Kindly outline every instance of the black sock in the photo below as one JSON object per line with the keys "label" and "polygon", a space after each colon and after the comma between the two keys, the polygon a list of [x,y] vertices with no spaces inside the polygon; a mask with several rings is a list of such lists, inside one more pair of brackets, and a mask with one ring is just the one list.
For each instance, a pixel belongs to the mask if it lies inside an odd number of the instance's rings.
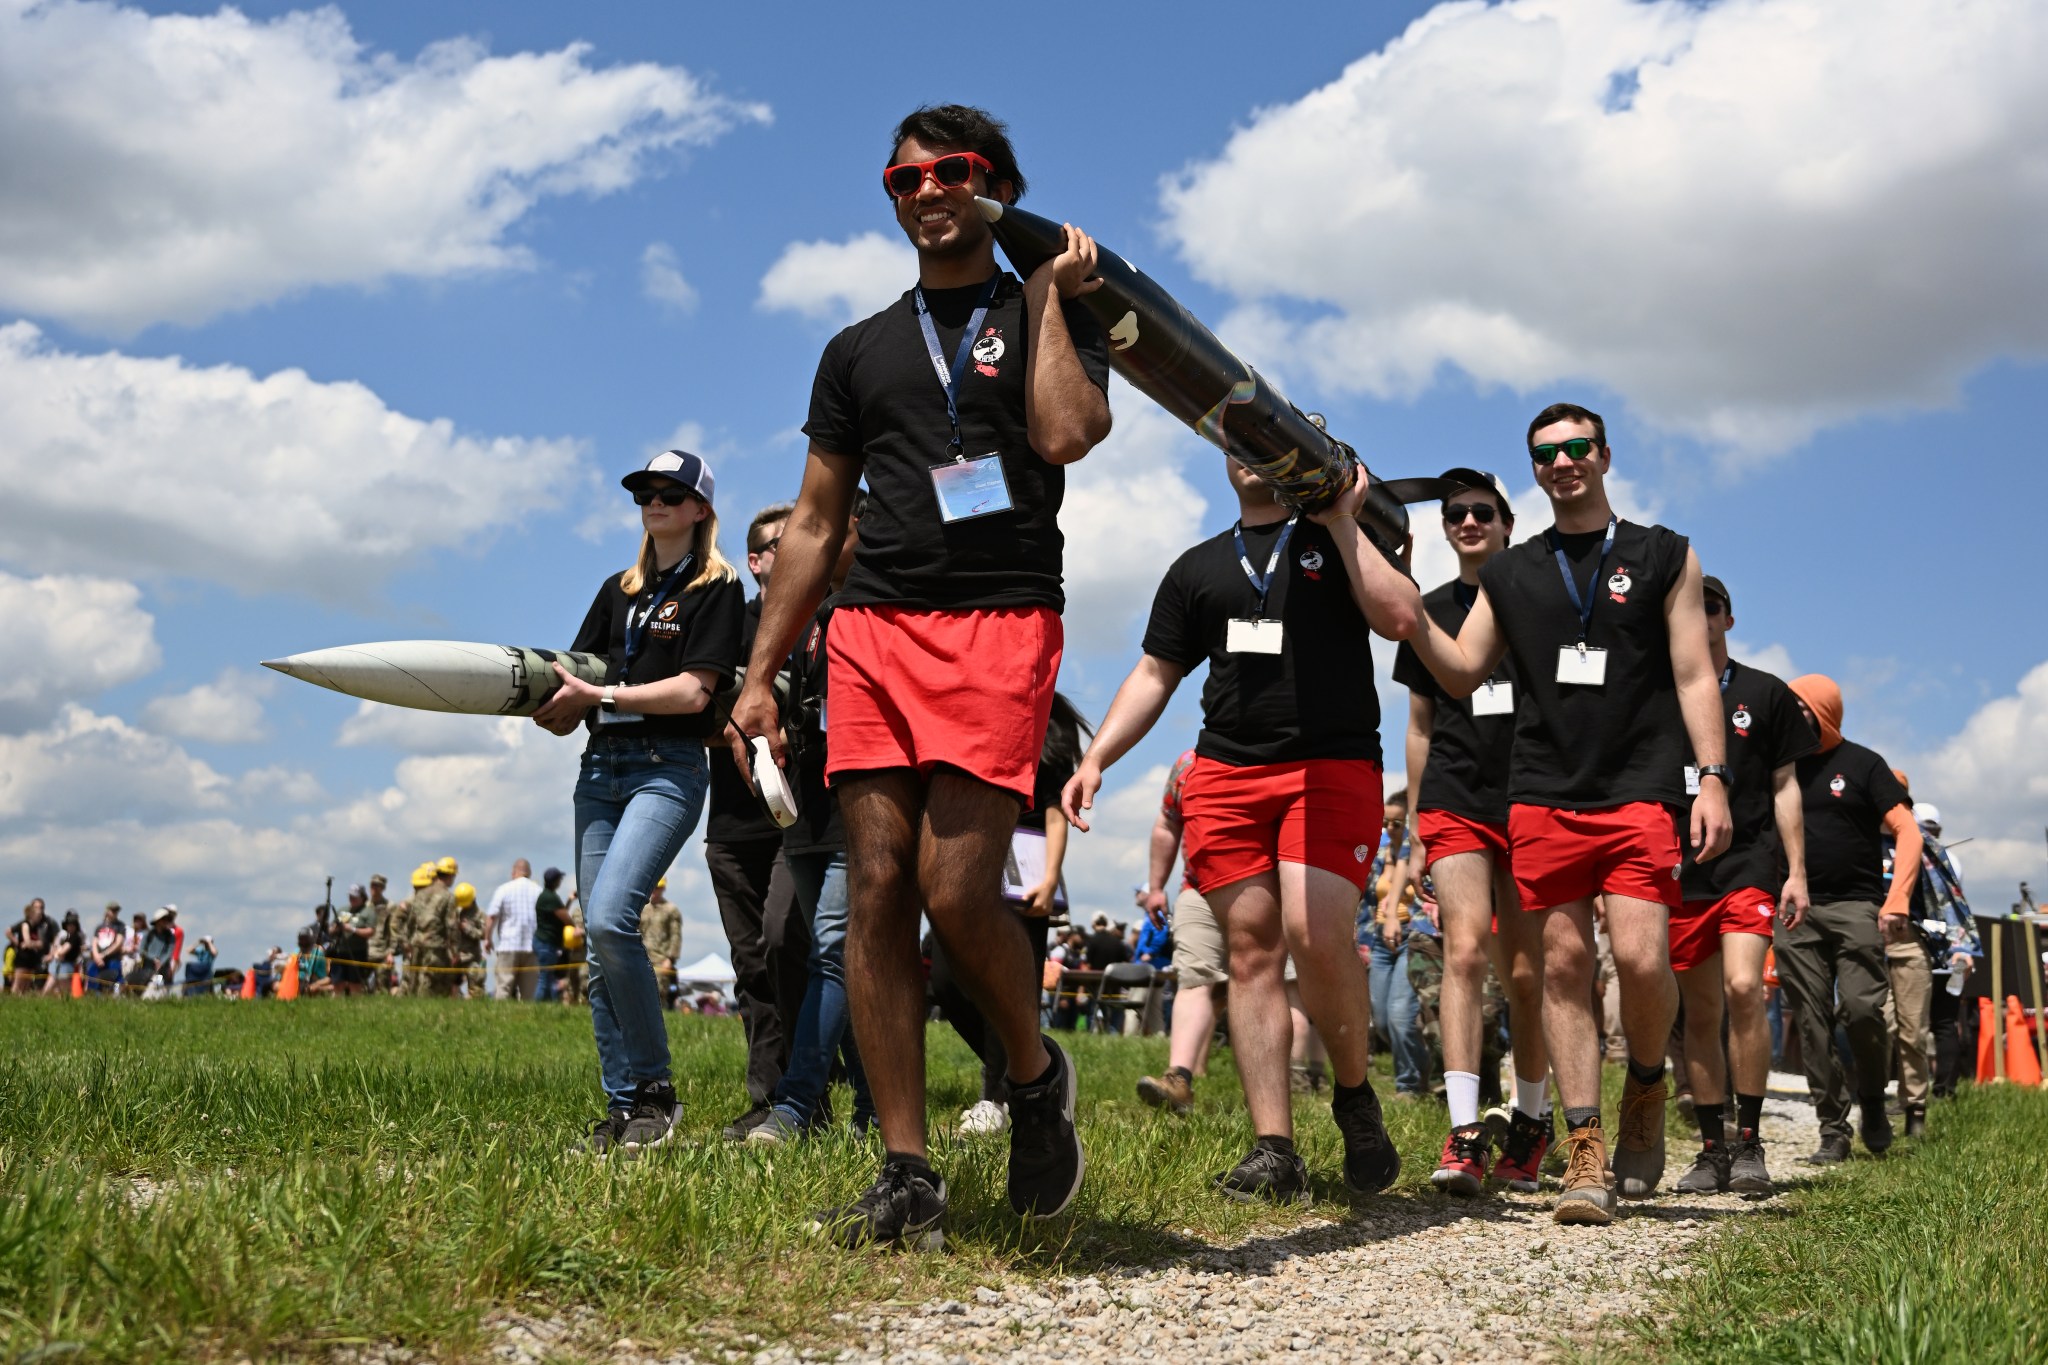
{"label": "black sock", "polygon": [[1332,1090],[1332,1105],[1341,1105],[1349,1101],[1372,1093],[1372,1088],[1368,1077],[1355,1086],[1346,1086],[1333,1081]]}
{"label": "black sock", "polygon": [[1724,1143],[1724,1117],[1725,1103],[1695,1104],[1695,1116],[1704,1142],[1719,1146]]}
{"label": "black sock", "polygon": [[910,1168],[919,1175],[929,1178],[934,1176],[935,1172],[925,1157],[890,1150],[885,1152],[885,1164],[900,1164]]}
{"label": "black sock", "polygon": [[1737,1093],[1736,1098],[1738,1129],[1745,1133],[1753,1134],[1759,1129],[1763,1096]]}
{"label": "black sock", "polygon": [[1193,1073],[1189,1068],[1176,1066],[1169,1069],[1169,1075],[1177,1075],[1191,1085],[1193,1078]]}
{"label": "black sock", "polygon": [[1586,1128],[1597,1128],[1601,1126],[1600,1110],[1598,1106],[1588,1107],[1567,1107],[1563,1110],[1568,1129],[1575,1130]]}
{"label": "black sock", "polygon": [[1048,1046],[1049,1059],[1047,1067],[1041,1074],[1029,1081],[1010,1080],[1010,1086],[1012,1090],[1035,1087],[1046,1083],[1055,1075],[1059,1064],[1057,1054]]}
{"label": "black sock", "polygon": [[1274,1135],[1259,1135],[1255,1143],[1255,1149],[1268,1151],[1290,1158],[1296,1155],[1294,1142],[1290,1137]]}
{"label": "black sock", "polygon": [[1644,1086],[1655,1085],[1663,1080],[1666,1070],[1666,1065],[1661,1059],[1653,1066],[1644,1066],[1638,1063],[1631,1057],[1627,1063],[1629,1077]]}

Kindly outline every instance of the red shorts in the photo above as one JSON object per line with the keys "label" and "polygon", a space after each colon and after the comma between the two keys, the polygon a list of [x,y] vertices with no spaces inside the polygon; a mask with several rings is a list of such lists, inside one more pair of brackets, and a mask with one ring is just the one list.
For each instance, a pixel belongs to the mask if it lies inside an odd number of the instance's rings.
{"label": "red shorts", "polygon": [[1343,877],[1363,890],[1369,882],[1382,819],[1382,769],[1372,761],[1328,759],[1236,767],[1199,755],[1185,776],[1182,799],[1184,859],[1192,882],[1202,894],[1275,869],[1281,861],[1314,867]]}
{"label": "red shorts", "polygon": [[1772,938],[1777,899],[1772,892],[1754,888],[1739,888],[1716,900],[1685,901],[1669,918],[1670,963],[1675,971],[1688,970],[1701,964],[1720,951],[1722,934],[1743,933]]}
{"label": "red shorts", "polygon": [[1509,830],[1513,874],[1524,910],[1542,911],[1605,892],[1663,904],[1676,910],[1681,904],[1679,842],[1672,812],[1655,802],[1637,802],[1599,810],[1583,811],[1519,804],[1510,807]]}
{"label": "red shorts", "polygon": [[928,779],[934,766],[947,765],[1018,796],[1029,809],[1062,655],[1063,635],[1059,614],[1046,607],[937,611],[855,606],[834,612],[827,637],[828,679],[827,779],[853,772],[912,768]]}
{"label": "red shorts", "polygon": [[1444,810],[1423,810],[1417,816],[1416,835],[1422,842],[1430,865],[1442,858],[1469,852],[1487,852],[1505,863],[1509,857],[1508,831],[1505,825],[1479,821]]}

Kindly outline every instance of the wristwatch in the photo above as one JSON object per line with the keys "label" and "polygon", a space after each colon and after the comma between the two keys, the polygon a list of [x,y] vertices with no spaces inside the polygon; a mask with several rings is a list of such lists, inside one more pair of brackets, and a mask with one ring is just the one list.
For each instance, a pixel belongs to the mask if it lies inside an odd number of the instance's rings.
{"label": "wristwatch", "polygon": [[607,685],[602,691],[599,701],[600,708],[607,712],[614,712],[616,708],[615,685]]}
{"label": "wristwatch", "polygon": [[1732,779],[1729,767],[1724,764],[1703,765],[1697,769],[1698,778],[1715,777],[1721,782],[1725,791],[1732,790]]}

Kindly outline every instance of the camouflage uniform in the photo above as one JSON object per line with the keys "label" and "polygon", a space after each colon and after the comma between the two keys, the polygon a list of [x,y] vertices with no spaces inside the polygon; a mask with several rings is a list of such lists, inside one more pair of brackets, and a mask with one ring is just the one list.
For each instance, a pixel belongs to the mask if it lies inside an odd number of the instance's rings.
{"label": "camouflage uniform", "polygon": [[484,908],[474,903],[468,908],[454,907],[453,950],[451,956],[453,963],[467,968],[464,978],[468,983],[470,999],[486,999],[486,968],[483,949],[484,928]]}
{"label": "camouflage uniform", "polygon": [[664,1000],[670,996],[678,984],[673,967],[663,968],[664,961],[674,964],[678,961],[681,950],[681,925],[679,908],[673,901],[662,900],[648,902],[640,915],[640,930],[648,957]]}
{"label": "camouflage uniform", "polygon": [[420,974],[413,969],[418,965],[411,939],[414,902],[421,892],[415,889],[413,895],[393,906],[386,924],[387,943],[391,952],[402,958],[403,967],[393,966],[393,981],[400,995],[416,995]]}
{"label": "camouflage uniform", "polygon": [[[586,1003],[585,980],[585,964],[587,960],[587,941],[573,949],[565,948],[558,975],[557,994],[564,1005],[580,1005]],[[570,905],[570,923],[581,933],[587,932],[581,903],[579,899]]]}
{"label": "camouflage uniform", "polygon": [[364,948],[365,957],[376,965],[371,974],[370,985],[375,992],[388,993],[392,979],[391,957],[393,951],[390,927],[396,908],[387,900],[374,894],[367,907],[373,916],[373,931]]}
{"label": "camouflage uniform", "polygon": [[[1441,1077],[1443,1070],[1442,1036],[1440,1006],[1444,961],[1442,940],[1435,935],[1411,930],[1406,940],[1408,977],[1421,1005],[1417,1023],[1429,1045],[1431,1074]],[[1493,966],[1489,960],[1484,981],[1482,1011],[1482,1055],[1480,1077],[1497,1077],[1505,1053],[1501,1043],[1501,1025],[1506,1009],[1505,997]]]}
{"label": "camouflage uniform", "polygon": [[462,980],[461,974],[445,970],[454,965],[458,912],[451,888],[438,881],[417,892],[413,900],[408,948],[408,967],[422,967],[409,993],[417,995],[454,996]]}

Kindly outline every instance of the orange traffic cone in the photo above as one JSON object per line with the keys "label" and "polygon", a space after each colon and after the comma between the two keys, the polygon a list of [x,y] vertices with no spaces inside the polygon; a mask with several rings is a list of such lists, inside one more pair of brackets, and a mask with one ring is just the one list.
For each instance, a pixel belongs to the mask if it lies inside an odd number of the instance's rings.
{"label": "orange traffic cone", "polygon": [[253,970],[244,973],[240,994],[241,1000],[252,1000],[256,998],[256,977]]}
{"label": "orange traffic cone", "polygon": [[1980,997],[1978,1001],[1979,1017],[1976,1080],[1980,1083],[1989,1083],[1996,1080],[1994,1008],[1991,1000],[1987,997]]}
{"label": "orange traffic cone", "polygon": [[298,998],[300,990],[299,969],[299,958],[296,953],[287,958],[280,985],[277,992],[277,997],[282,1000],[294,1000]]}
{"label": "orange traffic cone", "polygon": [[2039,1086],[2042,1080],[2040,1060],[2036,1054],[2025,1013],[2018,996],[2007,996],[2005,1003],[2007,1052],[2006,1057],[2007,1078],[2013,1083],[2030,1087]]}
{"label": "orange traffic cone", "polygon": [[70,996],[75,999],[84,997],[84,972],[74,970],[71,976]]}

